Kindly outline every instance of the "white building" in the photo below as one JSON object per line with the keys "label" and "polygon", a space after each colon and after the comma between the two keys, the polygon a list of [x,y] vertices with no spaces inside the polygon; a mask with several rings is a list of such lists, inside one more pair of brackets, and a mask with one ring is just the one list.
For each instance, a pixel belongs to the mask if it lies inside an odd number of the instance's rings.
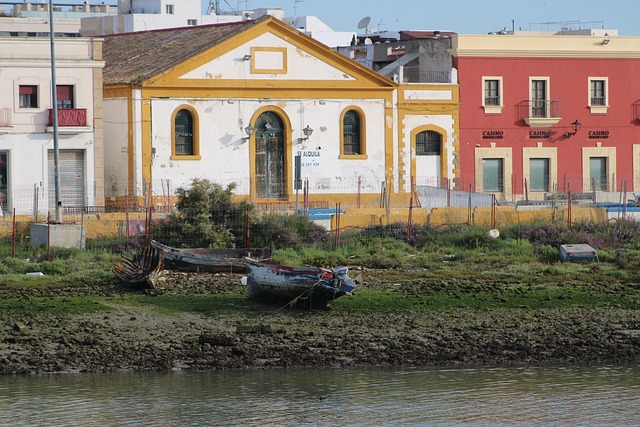
{"label": "white building", "polygon": [[106,197],[109,203],[121,203],[126,195],[142,200],[150,189],[155,196],[190,185],[192,178],[206,178],[223,185],[237,183],[237,194],[257,203],[291,203],[297,197],[296,156],[301,158],[301,178],[309,181],[310,201],[355,201],[357,196],[371,205],[378,205],[382,183],[394,194],[409,198],[412,176],[438,184],[456,174],[458,90],[454,84],[400,86],[276,19],[264,17],[256,20],[228,24],[189,27],[105,36],[104,44],[105,68],[104,74],[105,154]]}
{"label": "white building", "polygon": [[82,19],[81,32],[82,36],[97,36],[160,29],[174,28],[195,25],[203,25],[225,23],[256,19],[265,15],[273,16],[279,19],[284,19],[284,9],[274,8],[224,12],[220,10],[210,9],[207,14],[201,14],[201,0],[118,0],[118,13],[114,16],[105,16]]}
{"label": "white building", "polygon": [[[41,214],[55,211],[54,184],[54,139],[52,94],[51,47],[49,39],[40,37],[0,37],[0,193],[2,207],[5,212],[15,209],[17,214],[34,214],[35,209]],[[59,38],[55,42],[55,60],[58,114],[58,144],[60,155],[61,200],[63,208],[82,208],[104,204],[102,128],[102,40],[79,38]]]}

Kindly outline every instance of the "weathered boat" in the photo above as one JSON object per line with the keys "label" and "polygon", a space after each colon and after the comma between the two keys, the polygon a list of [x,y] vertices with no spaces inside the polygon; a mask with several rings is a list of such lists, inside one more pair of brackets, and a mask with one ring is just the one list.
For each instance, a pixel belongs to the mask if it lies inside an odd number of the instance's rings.
{"label": "weathered boat", "polygon": [[242,273],[247,271],[246,264],[243,260],[246,256],[262,260],[270,258],[270,251],[266,249],[230,248],[174,248],[153,240],[151,240],[151,246],[163,252],[164,266],[168,269],[189,272],[223,272]]}
{"label": "weathered boat", "polygon": [[163,267],[163,252],[149,245],[146,246],[137,250],[131,256],[123,255],[119,261],[115,263],[113,269],[114,273],[119,280],[131,286],[155,289],[155,280]]}
{"label": "weathered boat", "polygon": [[329,302],[344,295],[351,295],[359,280],[350,278],[347,267],[342,266],[329,269],[312,267],[293,267],[270,264],[248,259],[244,261],[247,267],[247,276],[242,278],[246,286],[246,293],[248,298],[280,302],[293,306],[295,305],[307,307],[326,308]]}

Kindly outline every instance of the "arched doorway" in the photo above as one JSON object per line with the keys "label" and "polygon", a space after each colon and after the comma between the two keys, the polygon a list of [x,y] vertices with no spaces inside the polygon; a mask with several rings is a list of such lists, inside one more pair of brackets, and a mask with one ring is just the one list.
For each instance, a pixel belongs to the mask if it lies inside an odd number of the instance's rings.
{"label": "arched doorway", "polygon": [[420,185],[426,185],[436,187],[440,187],[442,183],[442,172],[441,168],[442,160],[442,135],[438,132],[431,130],[426,130],[418,133],[415,137],[415,173],[416,183]]}
{"label": "arched doorway", "polygon": [[275,113],[271,111],[266,111],[258,116],[255,123],[255,150],[256,194],[258,198],[281,198],[285,196],[285,154],[284,131],[284,124],[281,118]]}

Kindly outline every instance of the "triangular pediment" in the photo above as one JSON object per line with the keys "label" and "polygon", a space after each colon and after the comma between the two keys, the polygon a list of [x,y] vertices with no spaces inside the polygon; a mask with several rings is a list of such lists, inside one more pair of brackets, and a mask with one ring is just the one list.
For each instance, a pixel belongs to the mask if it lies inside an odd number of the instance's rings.
{"label": "triangular pediment", "polygon": [[390,88],[396,86],[392,81],[335,51],[279,21],[274,18],[270,18],[222,42],[214,45],[202,52],[147,80],[144,86],[165,87],[258,87],[271,86],[275,87],[300,86],[311,87],[315,84],[321,87],[347,88],[351,87],[372,88]]}

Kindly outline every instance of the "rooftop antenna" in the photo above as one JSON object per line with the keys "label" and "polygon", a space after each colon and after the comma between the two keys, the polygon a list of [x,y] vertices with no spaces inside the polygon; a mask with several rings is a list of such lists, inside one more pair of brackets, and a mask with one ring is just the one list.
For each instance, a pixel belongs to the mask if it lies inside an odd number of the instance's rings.
{"label": "rooftop antenna", "polygon": [[220,14],[220,4],[219,0],[211,0],[209,3],[208,9],[207,11],[207,15],[211,14],[212,10],[213,10],[216,15]]}
{"label": "rooftop antenna", "polygon": [[367,35],[367,37],[370,33],[369,27],[368,27],[371,20],[371,17],[367,16],[360,20],[357,26],[358,29],[365,29],[365,35]]}

